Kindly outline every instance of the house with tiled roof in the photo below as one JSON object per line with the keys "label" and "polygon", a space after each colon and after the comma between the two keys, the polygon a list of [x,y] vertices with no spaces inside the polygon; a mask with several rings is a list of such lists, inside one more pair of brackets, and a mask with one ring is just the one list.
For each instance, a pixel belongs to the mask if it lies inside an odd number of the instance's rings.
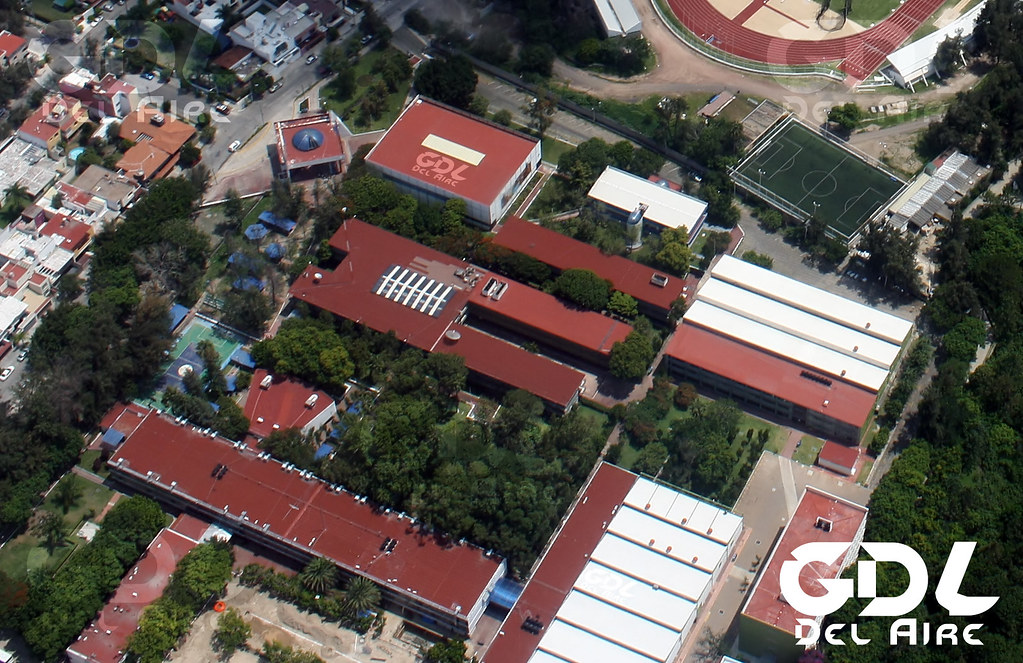
{"label": "house with tiled roof", "polygon": [[17,133],[18,137],[31,144],[46,150],[52,155],[61,140],[66,140],[75,134],[88,119],[88,114],[78,99],[57,93],[46,98],[38,109],[23,122]]}

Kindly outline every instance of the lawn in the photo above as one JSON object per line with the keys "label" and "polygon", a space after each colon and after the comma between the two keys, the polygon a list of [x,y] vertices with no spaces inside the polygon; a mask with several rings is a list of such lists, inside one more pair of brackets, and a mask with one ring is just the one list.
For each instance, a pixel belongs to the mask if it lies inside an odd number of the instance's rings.
{"label": "lawn", "polygon": [[66,12],[62,11],[54,7],[52,0],[32,0],[32,13],[39,19],[47,23],[62,20],[73,20],[76,15],[76,11]]}
{"label": "lawn", "polygon": [[105,478],[109,475],[109,470],[105,463],[100,466],[98,470],[93,469],[94,463],[101,457],[102,453],[100,449],[88,449],[82,456],[78,465],[84,469]]}
{"label": "lawn", "polygon": [[757,431],[765,428],[771,432],[763,449],[779,454],[783,449],[787,438],[786,431],[783,427],[775,425],[747,413],[743,412],[740,424],[740,433],[745,433],[750,427]]}
{"label": "lawn", "polygon": [[792,459],[805,465],[810,466],[814,465],[820,450],[824,443],[824,440],[808,435],[802,438],[799,446],[793,454]]}
{"label": "lawn", "polygon": [[625,469],[631,469],[637,459],[640,451],[623,440],[621,443],[621,451],[617,463],[617,465]]}
{"label": "lawn", "polygon": [[252,225],[258,222],[258,218],[261,213],[265,211],[270,210],[273,204],[273,200],[271,196],[267,195],[260,198],[251,208],[242,221],[241,230],[243,231]]}
{"label": "lawn", "polygon": [[388,128],[397,118],[403,108],[411,86],[411,80],[402,82],[396,91],[388,95],[384,110],[377,119],[365,118],[358,111],[359,105],[363,97],[380,78],[371,71],[384,52],[375,49],[360,58],[354,66],[355,82],[355,90],[350,98],[342,99],[337,97],[335,88],[329,83],[320,89],[320,107],[334,112],[342,118],[349,129],[354,133],[360,133]]}
{"label": "lawn", "polygon": [[870,459],[866,459],[856,479],[857,483],[865,485],[869,477],[875,461]]}
{"label": "lawn", "polygon": [[[885,19],[890,15],[892,10],[896,8],[901,4],[900,0],[851,0],[848,19],[860,24],[866,28]],[[832,11],[840,13],[845,4],[845,0],[830,0],[830,7]],[[828,1],[817,0],[818,4],[824,4]]]}
{"label": "lawn", "polygon": [[543,161],[550,164],[557,165],[562,155],[574,149],[575,145],[546,136],[542,140],[542,147]]}
{"label": "lawn", "polygon": [[[938,29],[934,24],[936,19],[940,17],[945,10],[958,4],[958,0],[946,0],[940,7],[934,11],[929,18],[920,25],[907,42],[911,43],[918,40],[923,37],[934,32]],[[983,0],[970,0],[966,7],[964,7],[960,15],[964,14],[977,5]]]}
{"label": "lawn", "polygon": [[608,426],[609,418],[607,414],[587,405],[579,405],[579,416],[585,419],[595,421],[603,430]]}
{"label": "lawn", "polygon": [[[24,578],[30,570],[47,567],[52,568],[64,561],[84,541],[74,536],[82,521],[93,514],[99,514],[114,494],[113,490],[75,476],[83,494],[65,516],[56,504],[52,493],[41,506],[42,510],[58,513],[63,518],[68,536],[66,544],[55,549],[52,554],[44,547],[40,545],[41,540],[30,532],[26,531],[0,549],[0,569],[14,578]],[[61,481],[66,481],[74,475],[69,474]]]}

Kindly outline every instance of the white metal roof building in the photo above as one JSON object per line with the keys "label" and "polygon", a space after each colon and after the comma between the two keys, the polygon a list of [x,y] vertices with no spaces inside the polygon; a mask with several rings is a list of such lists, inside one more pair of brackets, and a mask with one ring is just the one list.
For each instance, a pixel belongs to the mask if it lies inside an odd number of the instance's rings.
{"label": "white metal roof building", "polygon": [[631,0],[594,0],[597,11],[608,37],[624,36],[640,32],[642,27],[641,20]]}
{"label": "white metal roof building", "polygon": [[889,66],[886,70],[898,85],[912,89],[914,84],[924,80],[935,72],[933,61],[939,45],[948,38],[960,34],[965,41],[971,38],[978,18],[986,3],[986,0],[965,13],[950,24],[911,43],[891,53],[888,57]]}
{"label": "white metal roof building", "polygon": [[4,296],[0,296],[0,340],[6,340],[9,335],[13,332],[19,322],[24,316],[27,310],[27,305],[22,301],[14,297]]}
{"label": "white metal roof building", "polygon": [[613,167],[608,166],[588,192],[588,197],[606,205],[624,219],[641,205],[647,205],[643,219],[656,230],[667,228],[675,229],[684,228],[688,231],[691,241],[695,238],[706,217],[708,206],[706,202]]}
{"label": "white metal roof building", "polygon": [[673,661],[728,559],[742,527],[741,517],[669,487],[641,477],[636,479],[623,502],[615,511],[605,531],[528,661],[538,663],[573,661],[584,663]]}
{"label": "white metal roof building", "polygon": [[713,269],[712,276],[818,316],[861,331],[866,334],[900,345],[906,340],[913,326],[912,322],[806,284],[731,256],[721,257]]}

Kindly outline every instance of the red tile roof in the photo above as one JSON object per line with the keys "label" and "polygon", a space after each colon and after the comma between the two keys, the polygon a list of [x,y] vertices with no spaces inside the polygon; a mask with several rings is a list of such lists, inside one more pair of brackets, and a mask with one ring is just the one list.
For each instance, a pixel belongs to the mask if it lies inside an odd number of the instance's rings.
{"label": "red tile roof", "polygon": [[860,387],[834,377],[830,386],[805,378],[801,374],[807,367],[728,338],[692,324],[683,323],[676,330],[665,347],[665,354],[736,382],[788,401],[831,418],[860,428],[869,417],[875,405],[876,395]]}
{"label": "red tile roof", "polygon": [[149,409],[133,403],[121,403],[113,407],[101,420],[99,427],[105,431],[111,428],[127,436],[135,431],[149,413]]}
{"label": "red tile roof", "polygon": [[[281,160],[287,168],[299,168],[306,164],[314,164],[326,159],[340,160],[345,156],[339,133],[330,114],[325,113],[292,120],[274,123]],[[323,136],[323,142],[314,149],[307,151],[300,150],[292,142],[298,133],[307,129],[317,130]]]}
{"label": "red tile roof", "polygon": [[[243,413],[250,421],[249,431],[260,438],[268,436],[275,430],[293,428],[301,429],[325,410],[336,406],[334,400],[324,392],[312,389],[293,379],[277,377],[273,379],[269,388],[262,388],[261,383],[269,374],[265,369],[257,369],[254,373]],[[309,408],[305,403],[312,395],[316,396],[315,404]]]}
{"label": "red tile roof", "polygon": [[818,455],[818,463],[825,461],[840,467],[849,468],[853,468],[858,460],[860,449],[856,446],[849,446],[832,441],[826,441],[822,447]]}
{"label": "red tile roof", "polygon": [[142,611],[163,593],[177,564],[199,542],[174,530],[173,526],[160,532],[150,545],[147,551],[129,571],[114,594],[106,604],[95,621],[83,630],[78,639],[68,647],[68,651],[78,654],[80,658],[72,659],[100,663],[117,663],[122,660],[124,648],[128,638],[137,628]]}
{"label": "red tile roof", "polygon": [[69,218],[62,214],[57,214],[39,229],[40,234],[46,236],[61,237],[62,241],[59,247],[73,252],[82,247],[89,239],[91,230],[89,226]]}
{"label": "red tile roof", "polygon": [[146,180],[153,179],[172,156],[150,141],[143,141],[129,148],[117,163],[117,168],[124,171],[128,175]]}
{"label": "red tile roof", "polygon": [[509,283],[498,301],[482,294],[484,282],[469,294],[469,301],[472,305],[508,318],[540,331],[554,336],[566,342],[608,356],[614,343],[623,340],[632,330],[631,326],[595,312],[572,307],[553,296],[523,284],[495,277]]}
{"label": "red tile roof", "polygon": [[[488,205],[498,197],[534,149],[537,141],[517,132],[486,121],[422,97],[416,97],[366,157],[367,163],[401,173],[405,176],[443,189],[459,197]],[[477,166],[449,154],[438,154],[437,150],[423,146],[423,142],[431,135],[484,155]],[[449,161],[452,168],[439,171],[432,165],[439,159]]]}
{"label": "red tile roof", "polygon": [[[191,125],[176,119],[168,114],[162,113],[150,107],[140,107],[123,119],[120,126],[119,137],[139,143],[145,141],[150,143],[157,148],[169,154],[176,154],[186,142],[196,135],[196,129]],[[162,124],[152,123],[159,117],[163,117]]]}
{"label": "red tile roof", "polygon": [[[742,614],[793,635],[797,617],[813,617],[800,614],[787,602],[782,600],[779,578],[783,561],[792,560],[792,551],[799,546],[811,542],[853,542],[867,516],[866,508],[813,488],[807,487],[792,517],[775,547],[749,597]],[[804,566],[800,573],[800,586],[809,596],[822,596],[827,592],[819,580],[838,577],[843,568],[841,557],[830,564],[814,562]],[[830,532],[816,526],[819,517],[831,521]]]}
{"label": "red tile roof", "polygon": [[659,287],[650,282],[654,274],[663,272],[622,257],[605,255],[597,248],[538,225],[513,216],[503,223],[498,233],[492,240],[494,244],[528,255],[561,271],[568,269],[587,269],[612,282],[615,288],[643,302],[668,310],[674,301],[682,297],[683,279],[669,276],[666,287]]}
{"label": "red tile roof", "polygon": [[602,463],[583,489],[563,525],[543,557],[512,610],[508,615],[501,630],[481,659],[482,663],[523,663],[531,658],[543,634],[533,635],[520,627],[529,616],[549,624],[574,585],[588,559],[600,540],[617,507],[622,504],[637,478],[635,474],[606,463]]}
{"label": "red tile roof", "polygon": [[25,47],[26,43],[25,39],[12,33],[7,30],[2,30],[0,33],[0,54],[6,57],[10,57],[17,53],[18,50]]}
{"label": "red tile roof", "polygon": [[463,357],[466,367],[471,371],[498,381],[510,387],[526,390],[543,399],[567,408],[579,391],[585,376],[579,371],[463,325],[452,325],[451,329],[458,332],[460,337],[456,342],[444,336],[433,351],[455,354]]}
{"label": "red tile roof", "polygon": [[[305,479],[295,471],[285,471],[279,462],[257,458],[256,452],[248,448],[237,449],[232,443],[219,437],[211,438],[154,412],[125,440],[111,460],[112,471],[129,473],[167,491],[173,486],[174,494],[191,502],[249,525],[254,533],[284,541],[295,548],[327,557],[351,572],[366,575],[378,583],[405,594],[415,593],[418,599],[449,613],[458,608],[463,616],[476,604],[492,579],[503,573],[503,559],[487,555],[478,547],[445,543],[417,528],[412,520],[361,502],[351,492],[331,492],[329,485],[315,479]],[[388,538],[398,541],[392,553],[384,554],[380,549]],[[229,468],[220,480],[211,476],[212,469],[221,464]]]}
{"label": "red tile roof", "polygon": [[253,53],[253,51],[243,46],[233,46],[215,59],[214,62],[217,66],[230,70],[247,57]]}
{"label": "red tile roof", "polygon": [[[335,271],[308,267],[291,287],[291,297],[382,332],[393,331],[400,340],[422,350],[440,350],[441,339],[470,299],[469,283],[456,275],[456,271],[471,268],[468,263],[361,221],[352,219],[345,222],[330,240],[331,246],[347,254],[344,260]],[[465,357],[467,367],[510,386],[527,390],[564,406],[574,398],[583,374],[534,354],[527,360],[520,348],[496,338],[469,333],[465,337],[464,349],[450,350]],[[384,273],[394,265],[411,268],[454,286],[450,300],[435,318],[373,293],[373,289]],[[480,277],[473,290],[481,290],[490,274],[475,268]],[[565,329],[580,329],[582,318],[576,318]],[[563,318],[577,313],[565,308]],[[529,289],[524,285],[511,283],[517,289]],[[598,315],[601,321],[611,321]]]}
{"label": "red tile roof", "polygon": [[67,183],[58,181],[57,186],[58,191],[62,194],[64,202],[72,204],[84,208],[92,200],[93,195],[89,192]]}

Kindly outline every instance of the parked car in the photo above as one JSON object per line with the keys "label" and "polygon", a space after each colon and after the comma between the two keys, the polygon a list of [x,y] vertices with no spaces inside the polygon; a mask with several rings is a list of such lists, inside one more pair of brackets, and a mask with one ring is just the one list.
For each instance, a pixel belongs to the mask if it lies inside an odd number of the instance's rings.
{"label": "parked car", "polygon": [[145,72],[141,74],[141,77],[147,80],[153,80],[157,77],[156,76],[153,72]]}
{"label": "parked car", "polygon": [[220,103],[215,106],[215,110],[219,113],[223,115],[228,115],[231,110],[229,106],[223,103]]}
{"label": "parked car", "polygon": [[317,60],[317,56],[314,54],[310,54],[305,60],[306,65],[311,64]]}
{"label": "parked car", "polygon": [[236,152],[241,146],[241,140],[236,140],[230,144],[227,150],[232,153]]}
{"label": "parked car", "polygon": [[274,93],[282,87],[282,83],[280,82],[276,82],[271,86],[270,86],[268,91],[271,93]]}
{"label": "parked car", "polygon": [[0,381],[6,381],[14,371],[14,366],[9,366],[4,368],[0,374]]}
{"label": "parked car", "polygon": [[106,2],[108,3],[104,4],[103,9],[105,12],[109,12],[113,11],[114,7],[113,3],[111,2]]}
{"label": "parked car", "polygon": [[367,44],[374,39],[374,35],[364,35],[360,40],[362,45],[366,45]]}
{"label": "parked car", "polygon": [[22,362],[27,358],[28,350],[23,350],[18,354],[17,358],[17,361]]}

